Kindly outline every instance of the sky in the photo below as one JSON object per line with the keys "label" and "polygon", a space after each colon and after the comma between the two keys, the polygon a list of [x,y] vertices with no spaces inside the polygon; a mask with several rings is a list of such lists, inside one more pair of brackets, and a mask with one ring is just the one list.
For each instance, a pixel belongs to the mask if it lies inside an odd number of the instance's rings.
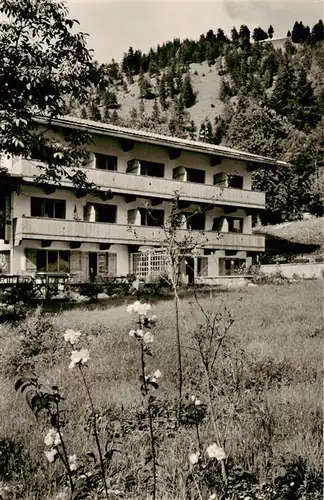
{"label": "sky", "polygon": [[110,62],[112,58],[119,62],[130,46],[146,52],[152,47],[175,38],[185,38],[198,39],[201,33],[205,33],[211,28],[215,33],[218,28],[222,28],[228,36],[234,24],[238,29],[241,24],[247,24],[251,30],[260,25],[266,31],[271,23],[274,28],[274,38],[285,36],[296,20],[312,27],[318,20],[324,16],[324,0],[223,0],[202,2],[174,1],[159,1],[153,0],[141,1],[79,0],[67,0],[70,15],[80,22],[79,29],[89,34],[88,41],[88,47],[94,50],[94,57],[101,62]]}

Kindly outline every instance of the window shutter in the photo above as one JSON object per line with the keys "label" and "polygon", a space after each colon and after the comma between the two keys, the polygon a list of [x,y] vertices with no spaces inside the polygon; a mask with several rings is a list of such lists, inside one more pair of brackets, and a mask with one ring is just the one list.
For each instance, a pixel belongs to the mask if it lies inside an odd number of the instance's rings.
{"label": "window shutter", "polygon": [[26,272],[29,273],[35,273],[37,270],[37,250],[35,249],[27,249],[25,250],[26,264]]}
{"label": "window shutter", "polygon": [[107,256],[107,267],[108,275],[112,277],[113,277],[117,276],[117,254],[113,253],[108,253]]}

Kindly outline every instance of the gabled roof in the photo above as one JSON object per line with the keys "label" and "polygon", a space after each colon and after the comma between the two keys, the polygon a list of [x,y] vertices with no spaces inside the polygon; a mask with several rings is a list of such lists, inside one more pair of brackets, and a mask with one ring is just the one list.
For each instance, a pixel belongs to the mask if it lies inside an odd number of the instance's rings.
{"label": "gabled roof", "polygon": [[[234,149],[220,145],[215,145],[207,143],[163,135],[145,131],[128,128],[100,122],[82,119],[77,117],[69,116],[61,116],[50,121],[51,125],[78,130],[94,134],[112,137],[119,139],[123,139],[170,148],[180,149],[185,151],[189,151],[212,156],[218,156],[265,165],[288,166],[286,162]],[[39,116],[34,120],[42,124],[48,124],[48,118]]]}

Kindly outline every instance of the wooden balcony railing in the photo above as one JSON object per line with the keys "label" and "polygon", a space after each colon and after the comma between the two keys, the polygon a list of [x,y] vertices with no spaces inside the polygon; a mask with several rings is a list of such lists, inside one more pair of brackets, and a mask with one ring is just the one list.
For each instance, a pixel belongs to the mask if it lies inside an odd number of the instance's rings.
{"label": "wooden balcony railing", "polygon": [[[213,185],[185,182],[169,179],[136,175],[111,171],[100,170],[93,168],[82,169],[87,173],[88,181],[94,182],[98,186],[106,190],[110,189],[117,194],[129,194],[139,196],[160,198],[165,200],[172,199],[175,191],[179,191],[180,199],[184,201],[191,201],[194,203],[207,203],[240,207],[261,209],[265,208],[265,194],[261,192],[249,190],[230,188]],[[13,173],[21,175],[27,179],[31,179],[39,174],[39,170],[35,167],[35,162],[20,159],[13,164]],[[62,186],[71,183],[62,182]]]}
{"label": "wooden balcony railing", "polygon": [[[15,219],[14,227],[14,241],[17,246],[23,239],[78,242],[145,245],[146,244],[162,244],[165,239],[165,234],[162,228],[155,227],[101,223],[34,217],[23,217]],[[241,250],[264,251],[264,236],[238,233],[218,233],[214,231],[197,231],[179,230],[179,239],[187,238],[192,246],[198,246],[208,248],[227,248]]]}

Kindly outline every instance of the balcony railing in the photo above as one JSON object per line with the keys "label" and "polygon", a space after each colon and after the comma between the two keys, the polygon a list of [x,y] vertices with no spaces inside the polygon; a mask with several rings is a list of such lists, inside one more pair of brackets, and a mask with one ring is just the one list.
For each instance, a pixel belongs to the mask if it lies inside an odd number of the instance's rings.
{"label": "balcony railing", "polygon": [[[162,244],[166,237],[163,229],[159,227],[155,227],[89,222],[69,220],[29,217],[22,217],[14,220],[14,242],[17,246],[23,239],[78,242],[121,244],[156,245]],[[179,240],[186,238],[189,244],[207,248],[225,248],[241,250],[264,251],[264,236],[236,233],[218,233],[214,231],[197,231],[179,230]]]}
{"label": "balcony railing", "polygon": [[[92,168],[84,168],[83,170],[87,173],[88,181],[94,183],[104,189],[110,189],[117,194],[128,194],[140,196],[161,198],[167,200],[173,198],[175,190],[179,192],[180,199],[184,201],[191,201],[194,203],[207,203],[261,209],[265,207],[265,194],[261,192],[256,191],[223,187],[222,186],[185,182],[169,179],[136,175],[111,171],[100,170]],[[27,179],[31,179],[39,174],[39,170],[36,167],[36,162],[20,159],[14,163],[12,170],[13,173],[21,175]],[[62,185],[68,184],[63,181]]]}

